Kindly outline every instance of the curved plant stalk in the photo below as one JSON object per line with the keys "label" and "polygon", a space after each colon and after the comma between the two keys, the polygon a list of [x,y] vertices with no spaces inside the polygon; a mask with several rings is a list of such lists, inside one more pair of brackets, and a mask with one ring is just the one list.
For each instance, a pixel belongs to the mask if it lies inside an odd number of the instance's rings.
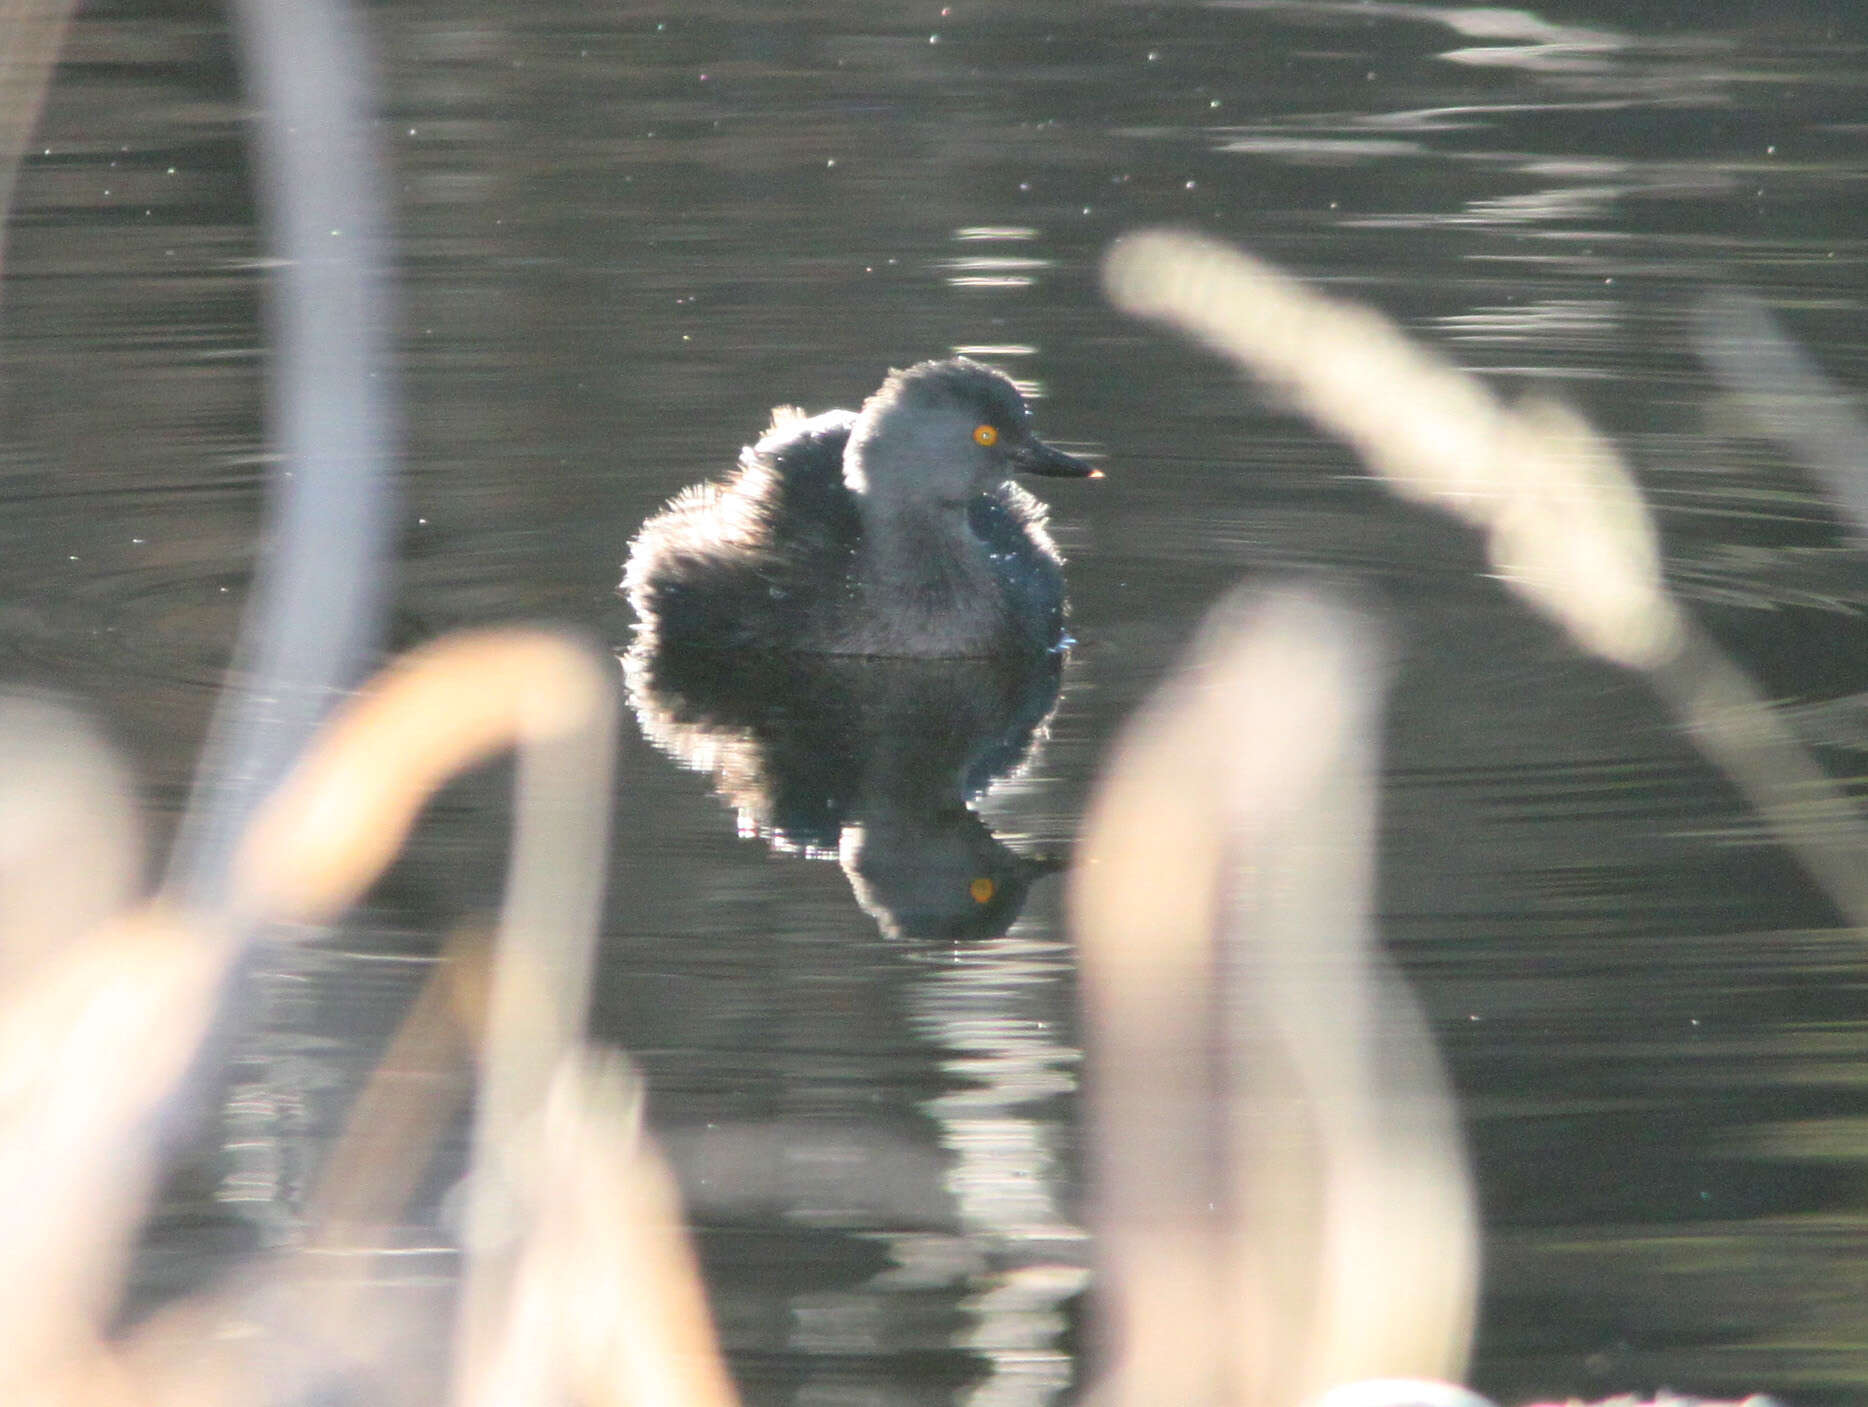
{"label": "curved plant stalk", "polygon": [[371,1145],[420,1133],[390,1072],[374,1081],[317,1203],[310,1255],[273,1272],[263,1293],[213,1297],[167,1311],[121,1346],[103,1336],[135,1229],[153,1187],[158,1114],[203,1041],[245,927],[327,920],[362,893],[393,856],[427,799],[453,775],[513,746],[520,752],[513,852],[481,1033],[460,991],[421,1000],[391,1054],[420,1077],[440,1070],[451,1046],[479,1040],[480,1069],[458,1401],[731,1404],[733,1391],[721,1365],[672,1181],[639,1123],[639,1096],[624,1071],[586,1053],[581,1041],[606,853],[616,709],[613,672],[600,657],[554,635],[509,629],[461,634],[413,653],[364,689],[333,718],[240,843],[231,872],[232,924],[208,931],[153,902],[30,962],[24,979],[0,995],[0,1220],[0,1399],[54,1403],[250,1403],[312,1392],[334,1374],[369,1373],[392,1356],[367,1289],[316,1257],[366,1249],[406,1195],[412,1168]]}
{"label": "curved plant stalk", "polygon": [[1195,1407],[1295,1407],[1338,1385],[1369,1378],[1459,1378],[1470,1346],[1478,1273],[1477,1213],[1455,1112],[1431,1037],[1413,998],[1378,948],[1372,916],[1377,738],[1384,671],[1378,632],[1340,604],[1294,588],[1232,597],[1214,610],[1188,658],[1127,725],[1097,788],[1070,881],[1070,926],[1081,952],[1095,1175],[1093,1230],[1105,1274],[1098,1294],[1111,1362],[1101,1401],[1112,1407],[1169,1402]]}
{"label": "curved plant stalk", "polygon": [[1499,576],[1528,603],[1561,626],[1581,649],[1641,672],[1707,758],[1726,773],[1853,927],[1868,929],[1868,827],[1848,797],[1810,757],[1749,677],[1691,622],[1661,581],[1658,539],[1633,479],[1615,448],[1569,408],[1545,401],[1502,402],[1477,378],[1414,342],[1378,312],[1320,294],[1244,252],[1192,234],[1148,230],[1112,247],[1103,270],[1110,297],[1123,310],[1164,321],[1273,386],[1321,427],[1350,443],[1393,492],[1454,514],[1482,531]]}
{"label": "curved plant stalk", "polygon": [[247,822],[291,768],[322,718],[372,661],[381,641],[395,511],[391,473],[399,432],[391,339],[396,305],[387,275],[388,223],[379,152],[368,117],[368,49],[342,0],[239,0],[233,10],[246,84],[258,114],[255,168],[259,202],[273,263],[265,318],[272,354],[268,435],[277,457],[268,474],[267,547],[257,567],[231,666],[168,867],[168,888],[180,903],[219,919],[227,903],[234,849]]}
{"label": "curved plant stalk", "polygon": [[1762,301],[1753,295],[1724,292],[1705,296],[1695,308],[1696,352],[1759,429],[1782,445],[1816,478],[1850,527],[1858,544],[1868,540],[1868,419],[1856,408],[1852,397],[1826,377],[1813,358],[1789,337]]}

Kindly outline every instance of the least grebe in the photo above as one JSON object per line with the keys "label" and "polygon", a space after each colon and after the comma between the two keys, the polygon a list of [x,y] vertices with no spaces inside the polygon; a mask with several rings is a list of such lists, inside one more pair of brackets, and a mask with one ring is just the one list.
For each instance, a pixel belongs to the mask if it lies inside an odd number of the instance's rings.
{"label": "least grebe", "polygon": [[742,453],[737,473],[720,482],[690,487],[645,523],[632,544],[622,586],[655,646],[907,657],[980,657],[1056,649],[1065,641],[1062,560],[1045,527],[1046,507],[1007,478],[1013,472],[1069,477],[1101,477],[1091,466],[1036,439],[1024,399],[1007,376],[966,358],[952,358],[893,371],[857,413],[837,409],[814,417],[780,407],[766,436]]}

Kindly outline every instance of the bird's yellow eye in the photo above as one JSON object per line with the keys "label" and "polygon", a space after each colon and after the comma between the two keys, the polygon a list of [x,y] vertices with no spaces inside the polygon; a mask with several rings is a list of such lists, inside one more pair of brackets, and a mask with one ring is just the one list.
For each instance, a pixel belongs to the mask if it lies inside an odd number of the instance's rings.
{"label": "bird's yellow eye", "polygon": [[974,429],[972,436],[975,442],[984,447],[989,447],[995,444],[999,438],[999,431],[992,424],[981,424]]}
{"label": "bird's yellow eye", "polygon": [[[984,904],[990,901],[996,892],[996,885],[990,877],[982,876],[972,880],[968,889],[969,895],[976,903]],[[981,427],[989,430],[991,427]]]}

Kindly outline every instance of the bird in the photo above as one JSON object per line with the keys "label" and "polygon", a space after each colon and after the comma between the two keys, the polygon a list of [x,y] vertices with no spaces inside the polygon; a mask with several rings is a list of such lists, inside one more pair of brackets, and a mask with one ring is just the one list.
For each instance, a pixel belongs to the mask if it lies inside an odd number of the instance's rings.
{"label": "bird", "polygon": [[633,539],[620,587],[636,613],[638,640],[651,648],[922,658],[984,658],[1058,651],[1068,646],[1063,560],[1046,528],[1046,505],[1009,480],[1013,473],[1095,480],[1102,471],[1037,439],[1025,399],[1007,376],[967,357],[952,357],[893,370],[857,412],[836,409],[814,416],[779,406],[764,437],[742,451],[736,470],[721,480],[689,487],[646,521]]}

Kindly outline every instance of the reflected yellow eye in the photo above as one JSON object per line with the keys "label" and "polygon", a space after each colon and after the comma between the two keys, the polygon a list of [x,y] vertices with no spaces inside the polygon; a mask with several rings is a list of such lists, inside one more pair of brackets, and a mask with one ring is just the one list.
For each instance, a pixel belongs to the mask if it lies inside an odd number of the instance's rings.
{"label": "reflected yellow eye", "polygon": [[[984,904],[990,901],[996,892],[996,885],[991,878],[982,876],[971,880],[968,891],[970,896],[976,903]],[[983,431],[991,427],[982,427]]]}
{"label": "reflected yellow eye", "polygon": [[[972,436],[975,442],[984,447],[995,445],[999,438],[999,431],[993,426],[989,424],[981,424],[975,428]],[[989,883],[989,881],[978,881],[977,883]]]}

